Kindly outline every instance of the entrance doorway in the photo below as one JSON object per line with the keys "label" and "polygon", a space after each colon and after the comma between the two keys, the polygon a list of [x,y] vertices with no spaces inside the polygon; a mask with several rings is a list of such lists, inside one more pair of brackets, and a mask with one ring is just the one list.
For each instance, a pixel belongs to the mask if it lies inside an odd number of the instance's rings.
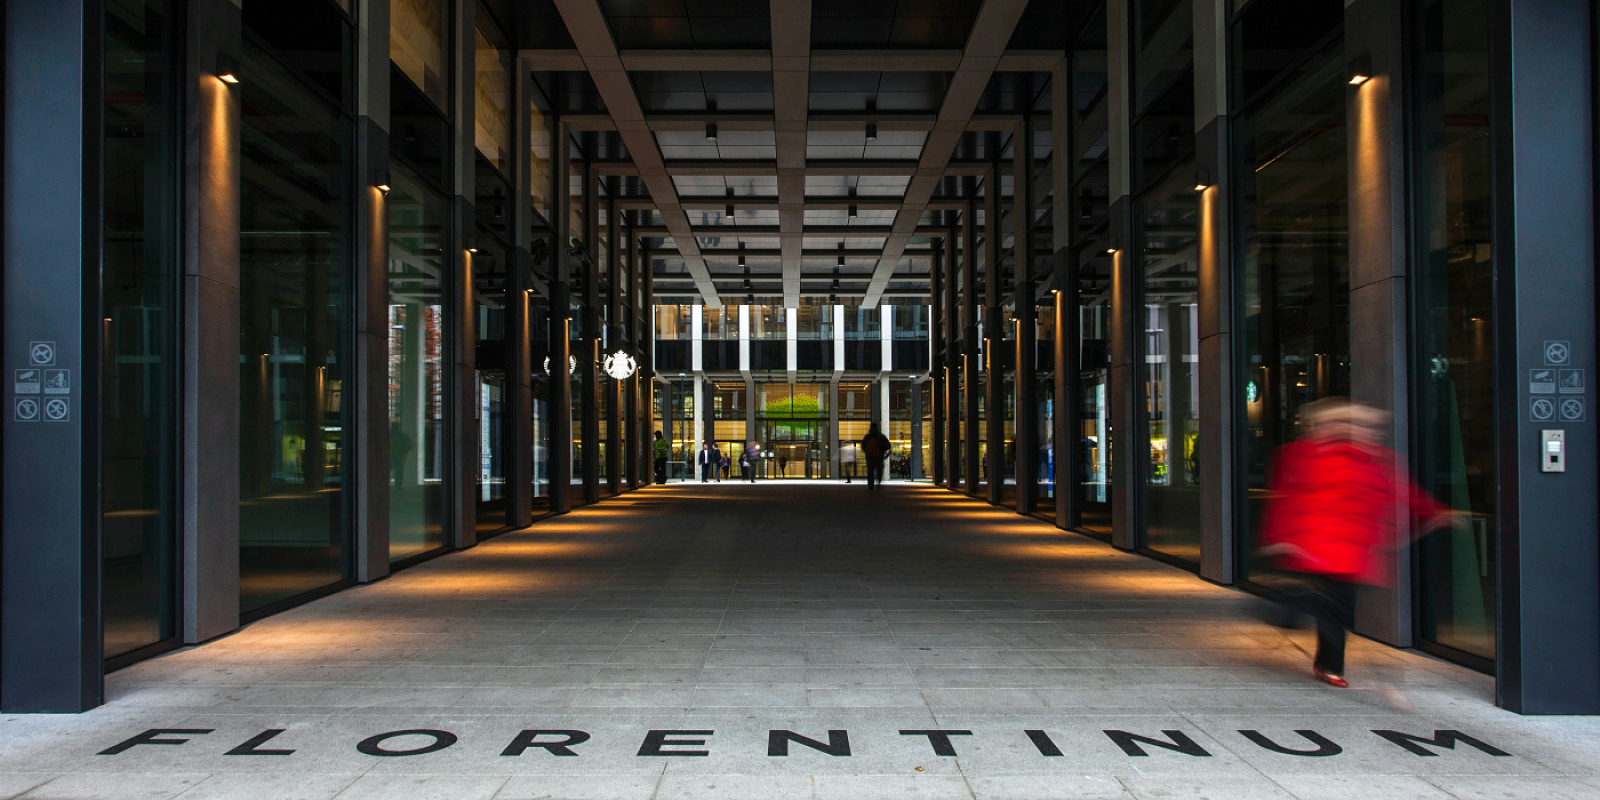
{"label": "entrance doorway", "polygon": [[828,422],[824,419],[783,419],[779,420],[764,420],[761,426],[763,451],[766,455],[765,476],[771,478],[829,478],[829,458],[827,430]]}

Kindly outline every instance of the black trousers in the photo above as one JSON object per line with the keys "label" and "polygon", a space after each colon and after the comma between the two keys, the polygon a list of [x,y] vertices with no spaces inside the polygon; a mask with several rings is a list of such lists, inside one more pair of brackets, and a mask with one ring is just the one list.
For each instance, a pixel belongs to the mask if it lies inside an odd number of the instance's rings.
{"label": "black trousers", "polygon": [[884,461],[880,458],[869,458],[867,460],[867,481],[869,488],[874,487],[883,481],[884,467]]}
{"label": "black trousers", "polygon": [[1290,598],[1289,604],[1313,618],[1317,634],[1317,649],[1313,663],[1314,667],[1326,673],[1343,676],[1345,671],[1346,630],[1353,624],[1355,591],[1355,584],[1334,577],[1301,573],[1297,575],[1305,588]]}
{"label": "black trousers", "polygon": [[667,482],[667,458],[655,458],[654,463],[656,482],[661,483]]}

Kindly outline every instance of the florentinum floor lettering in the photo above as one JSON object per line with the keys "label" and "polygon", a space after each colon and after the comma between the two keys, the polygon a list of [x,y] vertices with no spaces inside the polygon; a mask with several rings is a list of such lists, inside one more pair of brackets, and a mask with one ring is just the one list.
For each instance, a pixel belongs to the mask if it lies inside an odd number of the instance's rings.
{"label": "florentinum floor lettering", "polygon": [[656,487],[559,517],[248,626],[234,635],[158,657],[107,677],[108,705],[85,715],[0,717],[0,798],[75,800],[142,798],[313,800],[376,798],[634,800],[742,798],[1045,800],[1049,798],[1600,798],[1600,719],[1524,718],[1495,709],[1490,678],[1430,657],[1353,639],[1347,691],[1313,683],[1307,667],[1310,633],[1286,633],[1257,622],[1255,599],[1134,554],[930,487],[895,484],[870,495],[858,484],[727,484]]}

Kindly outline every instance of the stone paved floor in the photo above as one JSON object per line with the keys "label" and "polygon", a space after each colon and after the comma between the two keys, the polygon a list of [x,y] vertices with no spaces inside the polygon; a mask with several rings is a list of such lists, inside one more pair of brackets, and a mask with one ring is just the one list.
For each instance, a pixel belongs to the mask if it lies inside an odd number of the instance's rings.
{"label": "stone paved floor", "polygon": [[[1308,679],[1308,634],[1285,635],[1254,620],[1252,598],[1142,557],[932,488],[897,484],[870,496],[861,485],[725,483],[654,488],[557,518],[260,622],[214,643],[167,654],[110,676],[107,706],[82,715],[0,719],[0,795],[61,800],[438,798],[442,800],[805,798],[856,800],[879,798],[1229,798],[1600,798],[1600,719],[1519,717],[1495,709],[1488,677],[1416,654],[1354,640],[1349,691],[1322,686]],[[1456,730],[1504,756],[1455,740],[1453,750],[1373,730],[1433,738]],[[183,744],[115,746],[154,728],[210,732],[151,734]],[[525,750],[512,747],[523,730],[543,730]]]}

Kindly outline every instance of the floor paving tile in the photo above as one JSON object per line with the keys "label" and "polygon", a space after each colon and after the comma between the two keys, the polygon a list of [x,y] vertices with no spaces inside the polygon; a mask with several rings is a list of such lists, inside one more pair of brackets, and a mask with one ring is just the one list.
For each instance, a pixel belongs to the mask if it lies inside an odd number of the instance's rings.
{"label": "floor paving tile", "polygon": [[[1600,719],[1526,718],[1493,707],[1493,679],[1434,658],[1355,637],[1350,646],[1352,688],[1336,691],[1309,678],[1310,632],[1286,633],[1258,621],[1259,599],[1108,545],[926,486],[894,485],[874,496],[857,486],[792,483],[653,488],[556,518],[260,621],[217,641],[168,653],[108,676],[106,706],[80,716],[0,716],[0,797],[297,800],[434,797],[507,800],[661,800],[679,797],[1020,800],[1165,798],[1324,799],[1600,798]],[[1389,731],[1435,755],[1424,756],[1375,731]]]}

